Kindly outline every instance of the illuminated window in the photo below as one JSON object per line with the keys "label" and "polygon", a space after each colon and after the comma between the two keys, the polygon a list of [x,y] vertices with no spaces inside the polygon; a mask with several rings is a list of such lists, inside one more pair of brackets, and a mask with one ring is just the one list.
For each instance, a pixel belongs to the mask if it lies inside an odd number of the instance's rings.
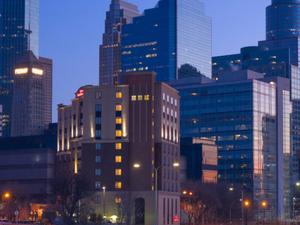
{"label": "illuminated window", "polygon": [[116,92],[116,97],[117,99],[121,99],[123,96],[122,92]]}
{"label": "illuminated window", "polygon": [[150,99],[150,95],[145,95],[144,98],[145,101],[149,101]]}
{"label": "illuminated window", "polygon": [[116,143],[115,145],[115,149],[118,150],[122,150],[122,143]]}
{"label": "illuminated window", "polygon": [[137,97],[138,96],[135,95],[131,96],[131,100],[134,101],[138,100],[137,99]]}
{"label": "illuminated window", "polygon": [[118,117],[116,119],[116,124],[122,124],[122,118]]}
{"label": "illuminated window", "polygon": [[32,68],[32,73],[36,75],[43,75],[44,73],[45,72],[41,69],[36,68]]}
{"label": "illuminated window", "polygon": [[122,130],[116,130],[116,137],[122,137]]}
{"label": "illuminated window", "polygon": [[115,182],[115,188],[118,189],[122,189],[122,182]]}
{"label": "illuminated window", "polygon": [[122,176],[122,169],[116,169],[115,171],[115,175],[118,176]]}
{"label": "illuminated window", "polygon": [[122,111],[122,105],[116,105],[116,111]]}
{"label": "illuminated window", "polygon": [[19,68],[15,69],[15,74],[17,75],[21,74],[24,74],[28,73],[28,68]]}
{"label": "illuminated window", "polygon": [[122,156],[115,156],[115,162],[118,163],[122,163]]}
{"label": "illuminated window", "polygon": [[138,101],[142,101],[143,100],[143,96],[142,95],[138,95]]}

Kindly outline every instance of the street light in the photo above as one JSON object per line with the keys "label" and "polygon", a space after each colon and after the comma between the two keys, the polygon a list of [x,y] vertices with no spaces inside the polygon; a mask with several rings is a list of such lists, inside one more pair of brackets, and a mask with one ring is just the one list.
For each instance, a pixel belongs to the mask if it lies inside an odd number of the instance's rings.
{"label": "street light", "polygon": [[248,223],[248,209],[249,209],[251,204],[250,200],[245,199],[244,201],[243,199],[243,208],[247,209],[245,211],[245,225],[249,224]]}
{"label": "street light", "polygon": [[2,200],[5,201],[9,201],[10,200],[12,196],[10,192],[4,192],[2,196]]}
{"label": "street light", "polygon": [[263,210],[264,216],[263,220],[263,224],[265,224],[266,216],[266,210],[268,206],[268,202],[265,200],[264,199],[261,203],[261,206]]}
{"label": "street light", "polygon": [[[158,215],[158,173],[161,168],[160,166],[154,168],[155,176],[155,212],[156,217],[155,219],[157,225],[159,223],[158,218],[159,220]],[[139,169],[141,168],[141,164],[139,163],[134,163],[133,166],[134,169]],[[180,163],[179,162],[175,162],[172,164],[173,168],[178,168],[180,167]]]}
{"label": "street light", "polygon": [[106,204],[105,200],[106,194],[106,188],[104,185],[102,188],[103,193],[102,191],[103,195],[103,217],[106,218]]}
{"label": "street light", "polygon": [[141,167],[142,166],[138,163],[135,163],[133,166],[133,168],[137,169]]}

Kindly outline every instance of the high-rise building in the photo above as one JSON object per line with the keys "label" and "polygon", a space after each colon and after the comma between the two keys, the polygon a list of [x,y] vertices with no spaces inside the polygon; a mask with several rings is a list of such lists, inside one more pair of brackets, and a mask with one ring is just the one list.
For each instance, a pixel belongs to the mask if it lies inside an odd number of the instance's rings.
{"label": "high-rise building", "polygon": [[295,65],[299,65],[300,57],[299,58],[300,40],[300,24],[299,20],[300,12],[300,0],[272,0],[272,4],[266,8],[266,40],[259,43],[259,45],[268,49],[290,49],[291,55],[291,63]]}
{"label": "high-rise building", "polygon": [[139,15],[137,6],[127,2],[123,0],[112,0],[110,6],[110,10],[106,14],[105,27],[105,31],[103,37],[102,45],[100,45],[100,74],[99,79],[100,85],[109,85],[113,84],[118,81],[118,75],[121,69],[121,36],[122,28],[126,23],[131,23],[133,18]]}
{"label": "high-rise building", "polygon": [[28,50],[32,50],[35,55],[38,56],[39,52],[39,0],[0,0],[0,43],[0,102],[3,106],[4,122],[3,132],[4,136],[9,136],[10,134],[11,113],[12,107],[13,83],[13,72],[14,66],[18,59]]}
{"label": "high-rise building", "polygon": [[204,5],[198,0],[160,0],[154,8],[145,10],[143,15],[134,18],[132,23],[123,27],[121,43],[122,43],[122,72],[145,71],[155,71],[159,81],[169,81],[177,79],[178,75],[178,70],[184,65],[188,64],[194,67],[207,77],[211,77],[211,42],[212,34],[211,19],[204,14]]}
{"label": "high-rise building", "polygon": [[[156,82],[154,74],[149,72],[136,73],[122,74],[121,79],[118,85],[84,86],[77,91],[71,105],[60,105],[58,111],[58,174],[63,175],[77,174],[87,179],[87,186],[97,197],[97,205],[104,206],[97,209],[100,214],[105,215],[112,220],[123,218],[115,212],[121,213],[128,224],[162,225],[178,223],[172,220],[180,215],[180,201],[179,170],[176,166],[180,160],[179,133],[179,97],[177,91],[166,84]],[[105,189],[105,200],[102,194]],[[116,222],[126,222],[117,220]]]}
{"label": "high-rise building", "polygon": [[292,108],[290,97],[290,86],[288,78],[276,77],[267,78],[261,73],[249,71],[240,71],[222,75],[217,81],[195,78],[187,78],[169,83],[180,92],[181,100],[181,138],[191,138],[210,139],[216,142],[218,149],[218,180],[227,184],[242,186],[245,194],[249,194],[253,200],[253,208],[258,218],[264,218],[260,206],[260,201],[267,199],[271,206],[267,211],[268,218],[289,218],[291,206],[290,189],[292,153],[291,146],[291,127],[290,127]]}
{"label": "high-rise building", "polygon": [[12,117],[11,136],[26,136],[42,134],[51,122],[52,108],[52,60],[44,58],[39,59],[34,55],[32,51],[27,51],[23,56],[16,64],[14,68],[14,89],[12,109]]}

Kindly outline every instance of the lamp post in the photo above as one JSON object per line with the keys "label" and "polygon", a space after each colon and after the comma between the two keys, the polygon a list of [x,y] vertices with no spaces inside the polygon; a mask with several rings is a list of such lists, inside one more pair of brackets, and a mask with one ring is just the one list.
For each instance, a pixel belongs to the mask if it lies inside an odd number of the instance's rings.
{"label": "lamp post", "polygon": [[268,206],[268,202],[265,200],[264,199],[261,203],[261,206],[263,210],[263,224],[265,224],[266,220],[266,210]]}
{"label": "lamp post", "polygon": [[104,185],[102,188],[103,200],[103,204],[102,202],[103,206],[103,217],[106,221],[106,204],[105,200],[106,202],[105,196],[106,198],[106,188]]}
{"label": "lamp post", "polygon": [[[155,188],[154,186],[155,192],[155,219],[156,225],[159,225],[158,207],[158,173],[161,168],[160,166],[154,168],[155,176]],[[141,168],[141,164],[139,163],[134,163],[133,166],[134,169],[139,169]],[[172,166],[174,167],[172,168],[179,168],[180,166],[181,165],[177,162],[174,162]]]}
{"label": "lamp post", "polygon": [[243,201],[243,207],[245,210],[245,220],[244,224],[247,225],[248,225],[248,209],[249,209],[251,204],[250,201],[251,200],[246,200],[248,199],[244,200]]}

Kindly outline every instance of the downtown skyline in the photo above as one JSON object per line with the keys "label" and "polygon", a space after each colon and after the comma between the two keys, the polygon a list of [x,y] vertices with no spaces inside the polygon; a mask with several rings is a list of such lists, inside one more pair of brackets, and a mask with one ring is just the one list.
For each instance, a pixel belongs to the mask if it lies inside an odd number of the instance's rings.
{"label": "downtown skyline", "polygon": [[[52,57],[54,62],[53,83],[53,121],[57,120],[56,108],[58,103],[67,103],[79,86],[86,84],[98,84],[98,47],[102,40],[102,34],[104,30],[104,18],[110,2],[109,0],[94,0],[88,5],[83,1],[77,1],[76,4],[69,4],[69,1],[60,2],[61,7],[55,7],[58,0],[52,1],[42,1],[40,12],[40,54]],[[256,45],[258,41],[265,38],[265,8],[270,2],[270,0],[247,0],[243,1],[237,0],[224,1],[216,0],[204,0],[207,15],[213,18],[213,56],[237,52],[242,46]],[[155,5],[157,0],[147,0],[147,2],[140,0],[131,0],[130,2],[138,5],[140,12]],[[90,12],[83,17],[78,15],[83,15],[82,10]],[[79,26],[84,34],[79,34]],[[66,13],[65,9],[68,5],[68,12]]]}

